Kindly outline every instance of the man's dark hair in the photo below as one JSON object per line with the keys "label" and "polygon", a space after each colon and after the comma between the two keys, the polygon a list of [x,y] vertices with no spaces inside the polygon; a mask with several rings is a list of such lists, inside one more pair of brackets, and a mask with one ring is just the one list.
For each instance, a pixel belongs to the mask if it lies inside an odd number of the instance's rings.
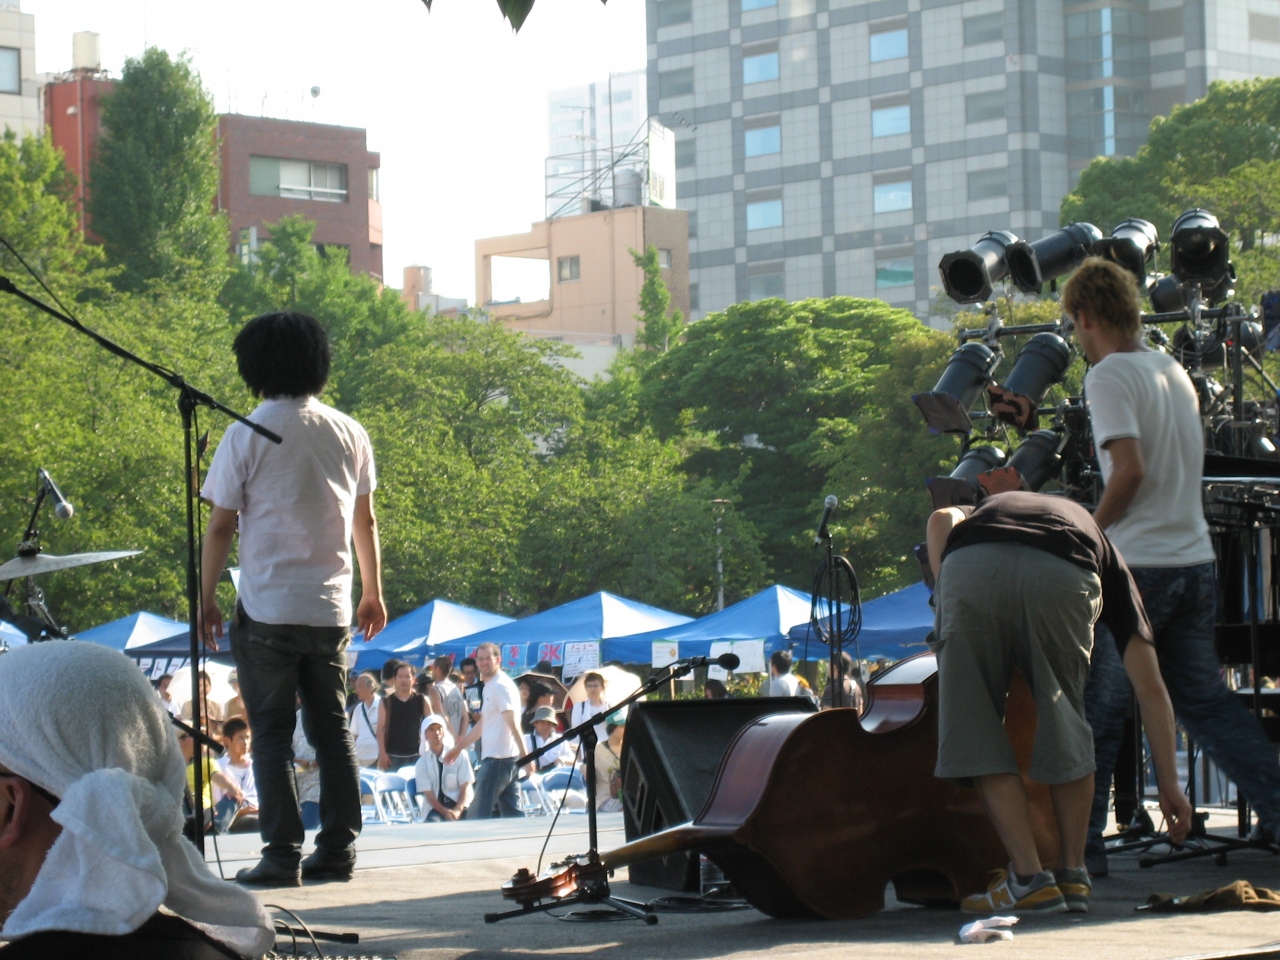
{"label": "man's dark hair", "polygon": [[468,666],[475,668],[477,667],[476,660],[472,657],[465,657],[458,663],[459,670],[461,670]]}
{"label": "man's dark hair", "polygon": [[783,676],[791,672],[793,658],[790,650],[777,650],[771,655],[770,660],[771,664],[779,676]]}
{"label": "man's dark hair", "polygon": [[223,725],[222,731],[222,735],[225,739],[230,740],[234,738],[240,731],[247,730],[249,726],[247,720],[240,716],[236,716],[226,720]]}
{"label": "man's dark hair", "polygon": [[400,667],[406,665],[398,659],[393,658],[386,661],[382,667],[381,678],[383,682],[393,681]]}
{"label": "man's dark hair", "polygon": [[327,334],[314,318],[297,312],[287,311],[261,315],[249,321],[232,342],[240,375],[253,394],[258,397],[305,397],[319,394],[327,382],[330,368],[330,352]]}
{"label": "man's dark hair", "polygon": [[705,694],[707,699],[728,699],[728,694],[727,689],[721,681],[714,679],[707,679],[704,686]]}

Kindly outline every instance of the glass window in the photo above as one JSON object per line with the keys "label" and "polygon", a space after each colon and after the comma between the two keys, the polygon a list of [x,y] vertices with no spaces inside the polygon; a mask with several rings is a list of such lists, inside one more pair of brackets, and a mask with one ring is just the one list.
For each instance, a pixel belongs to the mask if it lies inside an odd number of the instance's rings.
{"label": "glass window", "polygon": [[[331,202],[345,202],[347,198],[346,165],[318,163],[294,160],[274,160],[267,158],[251,158],[251,192],[265,191],[265,195],[271,195],[267,190],[270,164],[275,166],[276,195],[284,198]],[[254,160],[263,161],[255,172]]]}
{"label": "glass window", "polygon": [[21,75],[20,50],[16,48],[0,47],[0,93],[21,94]]}
{"label": "glass window", "polygon": [[688,138],[683,140],[678,140],[675,145],[675,164],[677,168],[682,168],[691,167],[696,165],[696,141],[692,138]]}
{"label": "glass window", "polygon": [[873,208],[875,213],[885,213],[912,209],[912,184],[910,180],[895,182],[875,184],[873,188]]}
{"label": "glass window", "polygon": [[780,125],[764,126],[744,130],[744,152],[747,157],[767,155],[780,153],[781,147],[781,132]]}
{"label": "glass window", "polygon": [[632,101],[633,96],[633,91],[630,89],[620,89],[612,92],[611,96],[611,100],[614,104]]}
{"label": "glass window", "polygon": [[368,168],[368,181],[369,199],[375,201],[380,200],[379,190],[380,188],[380,181],[379,168]]}
{"label": "glass window", "polygon": [[878,32],[870,34],[869,43],[869,54],[871,62],[878,62],[901,58],[905,58],[908,54],[908,31],[905,27],[895,30]]}
{"label": "glass window", "polygon": [[666,248],[658,248],[658,264],[661,269],[670,269],[671,265],[671,250]]}
{"label": "glass window", "polygon": [[697,210],[690,210],[688,213],[688,234],[689,238],[697,238]]}
{"label": "glass window", "polygon": [[748,296],[750,300],[758,300],[768,298],[785,298],[785,275],[781,268],[768,272],[752,274],[748,278]]}
{"label": "glass window", "polygon": [[914,260],[910,257],[896,257],[876,260],[876,289],[901,287],[914,285]]}
{"label": "glass window", "polygon": [[663,98],[680,96],[694,93],[694,81],[693,68],[690,67],[671,71],[659,72],[659,97]]}
{"label": "glass window", "polygon": [[700,309],[699,283],[695,282],[689,283],[689,303],[691,311]]}
{"label": "glass window", "polygon": [[775,50],[743,57],[743,84],[749,84],[777,80],[780,75],[779,53]]}
{"label": "glass window", "polygon": [[657,0],[657,25],[661,27],[670,26],[690,22],[692,18],[692,5],[691,0]]}
{"label": "glass window", "polygon": [[747,225],[747,230],[755,230],[781,227],[783,223],[783,206],[781,198],[749,202],[746,207]]}
{"label": "glass window", "polygon": [[561,257],[557,259],[558,277],[560,282],[576,281],[580,279],[580,257],[576,255],[575,256]]}
{"label": "glass window", "polygon": [[910,108],[907,104],[872,109],[872,137],[875,138],[905,134],[909,134],[911,129]]}
{"label": "glass window", "polygon": [[1004,16],[1003,11],[964,18],[963,24],[964,45],[972,45],[1002,40],[1004,35]]}
{"label": "glass window", "polygon": [[250,194],[258,196],[280,196],[280,160],[273,158],[250,156]]}
{"label": "glass window", "polygon": [[966,123],[975,123],[1006,117],[1006,90],[996,90],[970,94],[965,97],[965,115]]}
{"label": "glass window", "polygon": [[1008,193],[1008,173],[1007,168],[996,168],[969,172],[967,180],[968,190],[968,200],[973,201],[1004,196]]}
{"label": "glass window", "polygon": [[741,8],[744,12],[777,6],[777,0],[741,0]]}

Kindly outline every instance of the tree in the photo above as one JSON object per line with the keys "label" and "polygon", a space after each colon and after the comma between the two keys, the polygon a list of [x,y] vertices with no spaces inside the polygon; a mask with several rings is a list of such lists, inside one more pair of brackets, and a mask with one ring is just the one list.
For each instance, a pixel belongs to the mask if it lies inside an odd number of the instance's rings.
{"label": "tree", "polygon": [[684,315],[680,310],[670,311],[671,295],[661,276],[658,248],[650,244],[642,254],[629,248],[636,266],[643,270],[645,278],[639,297],[640,313],[634,317],[642,326],[636,338],[637,345],[662,353],[667,352],[684,325]]}
{"label": "tree", "polygon": [[807,588],[812,570],[807,543],[825,495],[833,493],[860,506],[840,513],[837,529],[872,588],[896,585],[912,575],[907,550],[920,536],[917,513],[902,510],[905,503],[929,504],[921,481],[941,469],[948,454],[924,428],[909,400],[910,393],[931,387],[954,344],[947,336],[924,327],[910,313],[876,301],[839,297],[790,303],[768,300],[739,304],[687,327],[685,339],[642,372],[641,405],[660,437],[682,439],[687,474],[734,486],[741,496],[741,512],[759,531],[766,558],[780,582]]}
{"label": "tree", "polygon": [[115,281],[122,290],[142,290],[153,279],[179,279],[213,294],[225,279],[230,256],[226,218],[216,212],[219,166],[214,105],[185,57],[173,60],[164,51],[151,47],[138,59],[127,59],[120,81],[102,104],[103,133],[90,172],[90,190],[87,206],[92,230],[102,238],[109,260],[124,268]]}

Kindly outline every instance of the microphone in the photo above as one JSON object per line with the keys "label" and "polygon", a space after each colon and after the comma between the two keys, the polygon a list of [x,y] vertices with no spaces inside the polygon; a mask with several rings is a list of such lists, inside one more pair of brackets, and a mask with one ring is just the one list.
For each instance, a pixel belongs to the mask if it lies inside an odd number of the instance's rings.
{"label": "microphone", "polygon": [[47,472],[42,468],[38,469],[39,478],[47,491],[51,495],[55,502],[54,512],[57,517],[64,520],[72,517],[74,513],[74,507],[63,495]]}
{"label": "microphone", "polygon": [[692,668],[696,667],[717,666],[728,671],[734,671],[740,664],[740,658],[732,653],[726,653],[716,657],[692,657],[679,662]]}
{"label": "microphone", "polygon": [[824,505],[824,511],[820,523],[816,538],[814,543],[820,543],[830,538],[827,527],[830,518],[834,510],[838,504],[838,498],[834,495],[829,495],[825,498]]}

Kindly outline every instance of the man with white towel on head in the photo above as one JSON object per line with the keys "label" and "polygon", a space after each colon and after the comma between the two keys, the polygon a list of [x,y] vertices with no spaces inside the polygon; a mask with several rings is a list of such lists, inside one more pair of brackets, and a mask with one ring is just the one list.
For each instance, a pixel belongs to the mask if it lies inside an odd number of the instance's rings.
{"label": "man with white towel on head", "polygon": [[[117,651],[90,643],[55,641],[34,644],[0,655],[0,942],[2,960],[64,956],[201,960],[263,956],[275,943],[271,922],[252,893],[216,878],[182,834],[185,765],[169,716],[136,665]],[[47,696],[50,681],[61,691],[58,699]]]}

